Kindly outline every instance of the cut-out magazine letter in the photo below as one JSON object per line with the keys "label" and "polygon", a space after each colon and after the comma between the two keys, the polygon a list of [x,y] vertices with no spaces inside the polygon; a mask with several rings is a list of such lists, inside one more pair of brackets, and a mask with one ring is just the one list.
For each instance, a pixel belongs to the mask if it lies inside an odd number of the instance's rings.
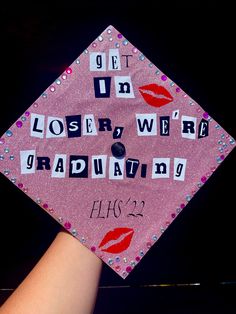
{"label": "cut-out magazine letter", "polygon": [[42,94],[6,132],[0,139],[0,169],[2,173],[83,244],[112,268],[121,278],[126,278],[147,252],[152,247],[178,214],[204,184],[235,146],[235,140],[187,94],[151,62],[119,32],[113,26],[109,26]]}

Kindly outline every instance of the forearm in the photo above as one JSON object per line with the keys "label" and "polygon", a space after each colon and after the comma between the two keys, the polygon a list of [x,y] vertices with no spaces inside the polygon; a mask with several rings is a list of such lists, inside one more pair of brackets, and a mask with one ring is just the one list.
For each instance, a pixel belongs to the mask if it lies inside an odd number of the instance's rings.
{"label": "forearm", "polygon": [[38,263],[30,273],[5,303],[0,310],[0,314],[64,314],[68,313],[73,314],[86,314],[92,313],[96,298],[102,263],[101,260],[86,248],[76,239],[66,231],[59,232],[52,244]]}

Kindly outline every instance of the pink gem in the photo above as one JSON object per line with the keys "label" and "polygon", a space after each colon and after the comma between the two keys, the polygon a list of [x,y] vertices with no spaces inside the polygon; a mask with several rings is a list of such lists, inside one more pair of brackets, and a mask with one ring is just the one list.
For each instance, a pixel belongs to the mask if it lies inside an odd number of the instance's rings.
{"label": "pink gem", "polygon": [[0,145],[3,145],[5,143],[5,139],[4,138],[0,138]]}
{"label": "pink gem", "polygon": [[127,273],[130,273],[132,271],[132,267],[131,266],[127,266],[126,269]]}
{"label": "pink gem", "polygon": [[202,176],[204,177],[201,177],[201,182],[204,183],[208,180],[207,179],[206,176]]}
{"label": "pink gem", "polygon": [[53,86],[51,86],[50,89],[51,92],[54,92],[55,91],[55,87]]}
{"label": "pink gem", "polygon": [[67,74],[71,74],[72,73],[72,69],[71,68],[67,68],[66,71]]}
{"label": "pink gem", "polygon": [[37,108],[38,106],[38,104],[36,102],[33,104],[34,108]]}
{"label": "pink gem", "polygon": [[117,36],[120,40],[123,36],[122,35],[122,34],[119,33]]}
{"label": "pink gem", "polygon": [[211,171],[214,172],[216,169],[216,167],[211,167]]}
{"label": "pink gem", "polygon": [[116,267],[115,265],[115,269],[118,273],[121,269],[121,268],[118,264]]}
{"label": "pink gem", "polygon": [[225,153],[228,153],[230,151],[227,149],[226,148]]}
{"label": "pink gem", "polygon": [[28,192],[28,188],[23,188],[23,190],[26,194]]}
{"label": "pink gem", "polygon": [[177,216],[176,215],[175,213],[172,213],[171,216],[173,219]]}
{"label": "pink gem", "polygon": [[91,249],[92,252],[95,252],[96,251],[96,247],[94,246],[92,246]]}
{"label": "pink gem", "polygon": [[53,213],[54,211],[53,207],[52,209],[51,207],[49,210],[50,213]]}
{"label": "pink gem", "polygon": [[147,242],[146,244],[147,248],[151,248],[152,245],[151,242]]}
{"label": "pink gem", "polygon": [[162,75],[161,78],[164,82],[165,81],[167,80],[167,76],[166,75]]}
{"label": "pink gem", "polygon": [[180,88],[178,86],[176,89],[177,94],[178,93],[180,92]]}
{"label": "pink gem", "polygon": [[207,112],[204,112],[203,115],[204,118],[207,119],[208,119],[209,115]]}
{"label": "pink gem", "polygon": [[223,155],[221,155],[220,158],[222,160],[224,160],[225,156]]}
{"label": "pink gem", "polygon": [[93,48],[96,48],[97,44],[94,42],[92,45]]}
{"label": "pink gem", "polygon": [[70,229],[71,227],[71,223],[67,221],[68,222],[65,222],[64,226],[66,229]]}
{"label": "pink gem", "polygon": [[28,112],[27,110],[25,113],[26,114],[24,115],[28,117],[30,114],[29,110]]}
{"label": "pink gem", "polygon": [[46,203],[44,203],[43,206],[44,209],[48,209],[48,204]]}
{"label": "pink gem", "polygon": [[18,183],[18,186],[21,190],[23,188],[23,184],[22,183]]}
{"label": "pink gem", "polygon": [[17,127],[20,128],[21,128],[23,124],[22,121],[17,121],[16,124]]}
{"label": "pink gem", "polygon": [[67,79],[67,75],[65,74],[63,74],[62,77],[63,80],[66,80]]}
{"label": "pink gem", "polygon": [[135,259],[138,263],[139,262],[141,258],[138,256],[137,255]]}
{"label": "pink gem", "polygon": [[186,206],[185,205],[183,202],[180,206],[181,210],[182,209]]}
{"label": "pink gem", "polygon": [[132,50],[133,53],[137,53],[138,51],[138,49],[134,47]]}
{"label": "pink gem", "polygon": [[170,222],[168,221],[166,221],[166,226],[169,226],[170,224]]}

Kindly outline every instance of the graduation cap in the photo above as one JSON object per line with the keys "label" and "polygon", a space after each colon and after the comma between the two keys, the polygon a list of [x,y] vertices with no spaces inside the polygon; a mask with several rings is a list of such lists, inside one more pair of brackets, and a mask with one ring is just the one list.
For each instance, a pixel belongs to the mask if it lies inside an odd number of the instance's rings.
{"label": "graduation cap", "polygon": [[0,139],[0,169],[3,174],[84,245],[112,268],[121,278],[126,278],[147,252],[158,240],[162,234],[232,150],[235,146],[235,140],[187,94],[151,62],[119,32],[113,26],[109,26],[42,94],[5,133]]}

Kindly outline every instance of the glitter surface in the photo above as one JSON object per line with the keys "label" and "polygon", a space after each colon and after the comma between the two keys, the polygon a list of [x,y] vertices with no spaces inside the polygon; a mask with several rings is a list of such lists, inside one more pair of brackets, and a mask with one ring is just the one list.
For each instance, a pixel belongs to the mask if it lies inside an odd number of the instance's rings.
{"label": "glitter surface", "polygon": [[[139,263],[148,250],[152,247],[187,203],[192,201],[197,190],[203,187],[208,178],[226,158],[235,146],[235,140],[212,118],[179,87],[174,87],[174,82],[163,73],[120,33],[113,26],[109,26],[104,32],[95,38],[87,49],[51,84],[27,110],[26,119],[23,124],[19,119],[0,137],[0,171],[67,230],[123,278],[127,277]],[[125,155],[117,156],[111,148],[118,141],[125,147]],[[9,152],[15,157],[11,160],[7,155]],[[184,127],[186,132],[181,134]],[[43,168],[38,172],[37,167]]]}

